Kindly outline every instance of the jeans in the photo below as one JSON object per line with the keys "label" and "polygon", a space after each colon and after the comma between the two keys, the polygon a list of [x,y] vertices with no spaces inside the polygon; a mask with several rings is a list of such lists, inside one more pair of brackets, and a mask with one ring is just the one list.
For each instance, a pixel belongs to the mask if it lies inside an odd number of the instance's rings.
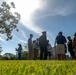
{"label": "jeans", "polygon": [[18,53],[18,59],[21,60],[21,53]]}

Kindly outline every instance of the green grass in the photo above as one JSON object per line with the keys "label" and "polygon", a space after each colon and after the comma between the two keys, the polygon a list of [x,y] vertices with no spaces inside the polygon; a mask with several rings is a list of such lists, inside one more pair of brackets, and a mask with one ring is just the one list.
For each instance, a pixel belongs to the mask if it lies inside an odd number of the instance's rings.
{"label": "green grass", "polygon": [[43,61],[37,60],[35,61],[31,60],[33,61],[24,60],[18,61],[20,60],[12,60],[4,61],[6,60],[2,61],[4,60],[0,60],[0,75],[76,75],[76,61],[64,61],[50,60],[45,61],[41,60]]}

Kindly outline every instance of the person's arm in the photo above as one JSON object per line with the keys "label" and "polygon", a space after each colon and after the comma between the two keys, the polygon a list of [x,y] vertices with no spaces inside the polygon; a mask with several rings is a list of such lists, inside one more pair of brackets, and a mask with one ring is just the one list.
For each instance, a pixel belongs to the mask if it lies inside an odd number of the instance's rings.
{"label": "person's arm", "polygon": [[55,38],[54,47],[56,47],[57,40]]}
{"label": "person's arm", "polygon": [[72,41],[72,42],[74,46],[75,40],[75,36]]}
{"label": "person's arm", "polygon": [[16,51],[19,51],[17,50],[19,49],[15,48]]}
{"label": "person's arm", "polygon": [[64,38],[64,43],[68,42],[67,41],[65,37]]}
{"label": "person's arm", "polygon": [[50,45],[50,50],[52,47],[50,43]]}
{"label": "person's arm", "polygon": [[39,48],[40,46],[41,42],[40,44],[41,40],[41,35],[39,38]]}

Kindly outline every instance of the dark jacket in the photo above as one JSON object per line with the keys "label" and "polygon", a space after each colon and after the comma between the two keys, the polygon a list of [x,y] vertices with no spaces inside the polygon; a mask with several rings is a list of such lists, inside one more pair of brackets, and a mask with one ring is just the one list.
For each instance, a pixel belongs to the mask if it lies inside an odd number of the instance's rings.
{"label": "dark jacket", "polygon": [[68,51],[72,51],[73,49],[72,45],[72,41],[71,38],[68,42]]}
{"label": "dark jacket", "polygon": [[42,35],[41,37],[40,35],[39,42],[39,46],[41,50],[46,50],[47,48],[47,40],[46,35]]}

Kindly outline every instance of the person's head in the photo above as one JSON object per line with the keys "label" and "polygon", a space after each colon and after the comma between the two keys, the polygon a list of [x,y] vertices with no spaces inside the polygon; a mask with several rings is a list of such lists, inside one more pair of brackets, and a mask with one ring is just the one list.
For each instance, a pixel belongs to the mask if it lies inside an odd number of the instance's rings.
{"label": "person's head", "polygon": [[72,37],[68,36],[67,39],[70,40],[71,38]]}
{"label": "person's head", "polygon": [[44,31],[43,30],[42,35],[46,35],[46,31]]}
{"label": "person's head", "polygon": [[74,33],[74,36],[76,36],[76,33]]}
{"label": "person's head", "polygon": [[49,43],[49,40],[46,41]]}
{"label": "person's head", "polygon": [[33,40],[33,43],[37,42],[35,41],[37,40]]}
{"label": "person's head", "polygon": [[19,44],[17,45],[21,47],[21,44]]}
{"label": "person's head", "polygon": [[33,36],[33,34],[30,34],[30,38],[34,37]]}
{"label": "person's head", "polygon": [[61,31],[57,34],[59,35],[62,35],[63,33]]}

